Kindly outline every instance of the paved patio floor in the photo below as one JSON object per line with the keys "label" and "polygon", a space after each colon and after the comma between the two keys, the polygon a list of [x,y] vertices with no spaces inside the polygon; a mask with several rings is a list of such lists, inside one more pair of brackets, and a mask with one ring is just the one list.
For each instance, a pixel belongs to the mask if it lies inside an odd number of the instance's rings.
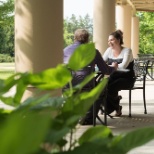
{"label": "paved patio floor", "polygon": [[[121,105],[123,106],[122,115],[121,117],[115,117],[112,119],[109,117],[107,117],[107,127],[109,127],[112,131],[114,135],[117,135],[122,133],[126,133],[133,130],[147,126],[151,126],[154,127],[154,81],[147,81],[146,86],[146,94],[147,110],[147,114],[144,114],[143,98],[142,91],[143,90],[133,90],[132,93],[132,118],[128,117],[128,112],[129,114],[128,107],[128,103],[129,99],[128,98],[129,94],[128,91],[125,90],[120,92],[119,94],[121,94],[123,98],[121,101]],[[137,148],[130,151],[128,154],[154,154],[154,140],[151,141],[143,146]],[[88,128],[93,126],[80,126],[78,130],[76,135],[79,136]],[[100,123],[101,122],[97,121],[97,125],[100,125]],[[103,115],[101,115],[99,116],[103,118]],[[140,84],[140,82],[137,83]]]}

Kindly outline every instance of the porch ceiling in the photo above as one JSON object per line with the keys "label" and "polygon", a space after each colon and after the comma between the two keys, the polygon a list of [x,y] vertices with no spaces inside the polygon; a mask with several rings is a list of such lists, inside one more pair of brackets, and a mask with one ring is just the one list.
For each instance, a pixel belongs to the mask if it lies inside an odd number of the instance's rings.
{"label": "porch ceiling", "polygon": [[125,4],[131,5],[134,10],[137,11],[143,11],[150,12],[154,12],[154,0],[116,0],[116,4],[119,5],[127,5]]}

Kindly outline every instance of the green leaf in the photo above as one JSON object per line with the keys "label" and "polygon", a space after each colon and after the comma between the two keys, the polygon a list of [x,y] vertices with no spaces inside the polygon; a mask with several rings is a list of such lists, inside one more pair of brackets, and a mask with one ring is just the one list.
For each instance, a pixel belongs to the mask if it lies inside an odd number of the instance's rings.
{"label": "green leaf", "polygon": [[47,133],[47,136],[46,141],[52,144],[59,142],[60,142],[63,137],[67,134],[68,134],[68,133],[70,129],[67,127],[62,126],[62,127],[58,129],[54,129],[52,128],[49,133],[48,135]]}
{"label": "green leaf", "polygon": [[91,73],[90,75],[86,76],[84,80],[83,81],[72,88],[65,89],[64,93],[63,91],[63,96],[66,97],[72,96],[74,94],[72,93],[77,93],[81,92],[82,88],[89,82],[94,79],[95,73]]}
{"label": "green leaf", "polygon": [[[89,92],[81,93],[80,96],[80,102],[84,103],[82,104],[89,108],[97,99],[100,95],[102,93],[103,93],[104,90],[107,85],[108,81],[108,78],[103,78],[101,82],[94,88]],[[79,109],[79,105],[78,107],[75,109]],[[82,106],[83,108],[84,110],[84,106]],[[82,110],[81,107],[80,110]],[[103,100],[102,101],[103,103]]]}
{"label": "green leaf", "polygon": [[32,74],[32,75],[28,77],[27,82],[32,85],[44,90],[51,90],[61,88],[65,86],[63,85],[66,85],[72,78],[72,77],[69,70],[65,67],[67,66],[61,65],[59,65],[55,68],[48,69],[40,73]]}
{"label": "green leaf", "polygon": [[115,145],[114,144],[115,148],[114,146],[115,151],[119,151],[120,149],[121,153],[125,154],[126,153],[132,149],[142,145],[148,142],[153,139],[154,139],[154,128],[152,127],[148,127],[146,128],[141,128],[134,131],[132,131],[128,133]]}
{"label": "green leaf", "polygon": [[[100,147],[97,143],[91,142],[92,143],[88,143],[90,142],[86,143],[75,148],[71,151],[72,150],[68,150],[64,152],[60,152],[56,154],[107,154],[109,153],[106,153],[106,149],[105,151],[103,145],[100,150]],[[100,153],[99,151],[100,151],[102,152]]]}
{"label": "green leaf", "polygon": [[21,100],[25,91],[27,87],[28,86],[24,84],[23,81],[24,80],[20,80],[17,85],[16,88],[16,92],[13,98],[14,105],[16,105],[16,106],[20,104],[21,102]]}
{"label": "green leaf", "polygon": [[23,75],[19,73],[15,73],[17,74],[13,75],[5,80],[0,80],[0,95],[2,95],[10,90],[13,86],[17,84],[20,79],[20,75],[21,76]]}
{"label": "green leaf", "polygon": [[[112,140],[109,139],[99,138],[99,140],[96,140],[92,142],[86,142],[83,144],[74,148],[73,150],[69,150],[65,152],[60,152],[56,154],[64,154],[62,153],[67,154],[115,154],[115,153],[110,151],[110,148],[107,147],[108,143]],[[121,154],[120,151],[119,153]]]}
{"label": "green leaf", "polygon": [[69,60],[68,67],[72,69],[73,70],[77,70],[81,69],[90,64],[94,58],[96,54],[94,43],[90,43],[86,44],[83,44],[81,45],[77,48],[76,49],[72,55]]}
{"label": "green leaf", "polygon": [[90,75],[86,76],[84,80],[79,84],[74,87],[73,88],[74,92],[75,92],[82,89],[83,87],[95,77],[95,73],[91,73]]}
{"label": "green leaf", "polygon": [[[31,101],[33,102],[34,102],[32,106],[32,109],[42,110],[42,109],[44,110],[45,108],[50,110],[52,109],[56,111],[60,110],[62,107],[64,100],[64,98],[60,97],[51,97],[53,98],[49,97],[46,93],[46,95],[41,96],[35,99],[33,98],[34,99],[29,101],[31,102],[28,103],[32,104]],[[28,102],[24,102],[24,104],[26,103]]]}
{"label": "green leaf", "polygon": [[1,95],[0,98],[2,101],[3,102],[8,105],[15,106],[19,105],[21,102],[21,100],[25,91],[27,87],[28,86],[24,83],[24,79],[26,79],[27,75],[25,77],[25,74],[20,74],[20,77],[19,74],[17,74],[9,78],[5,81],[4,86],[1,91],[1,92],[5,94],[7,92],[14,86],[16,85],[15,95],[13,96],[9,96]]}
{"label": "green leaf", "polygon": [[[64,105],[62,109],[62,113],[61,113],[63,118],[66,119],[68,119],[71,114],[76,115],[74,114],[78,115],[83,116],[91,106],[97,99],[99,97],[100,93],[102,93],[108,82],[108,78],[103,78],[103,80],[94,88],[90,91],[78,93],[73,95],[72,97],[68,97],[65,101]],[[103,100],[102,101],[103,103]]]}
{"label": "green leaf", "polygon": [[15,106],[14,103],[13,98],[14,100],[14,98],[10,96],[8,97],[6,97],[0,96],[0,100],[4,103],[8,105]]}
{"label": "green leaf", "polygon": [[79,144],[82,144],[88,142],[92,142],[101,138],[111,138],[113,135],[110,129],[105,126],[96,126],[98,127],[93,127],[88,129],[79,139]]}
{"label": "green leaf", "polygon": [[40,145],[44,139],[48,130],[50,121],[50,114],[41,113],[37,112],[24,112],[25,113],[24,115],[22,110],[15,112],[14,112],[9,115],[6,120],[0,128],[0,134],[1,138],[0,143],[0,153],[3,154],[25,154],[32,153],[36,152]]}

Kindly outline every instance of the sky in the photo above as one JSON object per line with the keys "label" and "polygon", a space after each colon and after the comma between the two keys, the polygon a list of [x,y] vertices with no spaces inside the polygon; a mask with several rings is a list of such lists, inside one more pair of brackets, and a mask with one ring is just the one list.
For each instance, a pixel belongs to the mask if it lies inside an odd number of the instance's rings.
{"label": "sky", "polygon": [[76,17],[80,16],[84,16],[83,17],[87,14],[89,14],[91,18],[92,16],[93,18],[93,0],[63,0],[64,8],[64,18],[69,17],[71,17],[73,13]]}

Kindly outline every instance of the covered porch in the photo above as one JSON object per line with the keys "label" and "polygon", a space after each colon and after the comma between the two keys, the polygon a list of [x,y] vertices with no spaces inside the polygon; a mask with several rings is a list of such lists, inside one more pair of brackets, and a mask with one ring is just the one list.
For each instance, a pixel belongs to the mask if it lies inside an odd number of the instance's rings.
{"label": "covered porch", "polygon": [[[23,0],[16,0],[15,3],[15,68],[16,72],[39,72],[43,70],[48,68],[55,67],[57,64],[62,63],[63,51],[63,1],[56,1],[46,0],[45,2],[41,0],[33,0],[35,1],[27,0],[26,2]],[[124,33],[124,46],[132,48],[134,58],[136,58],[138,53],[139,47],[139,22],[138,17],[135,16],[136,11],[154,11],[154,0],[93,0],[93,8],[94,6],[93,17],[93,40],[97,49],[103,54],[108,45],[107,44],[108,35],[116,29],[121,29]],[[29,88],[25,97],[29,97],[32,92]]]}

